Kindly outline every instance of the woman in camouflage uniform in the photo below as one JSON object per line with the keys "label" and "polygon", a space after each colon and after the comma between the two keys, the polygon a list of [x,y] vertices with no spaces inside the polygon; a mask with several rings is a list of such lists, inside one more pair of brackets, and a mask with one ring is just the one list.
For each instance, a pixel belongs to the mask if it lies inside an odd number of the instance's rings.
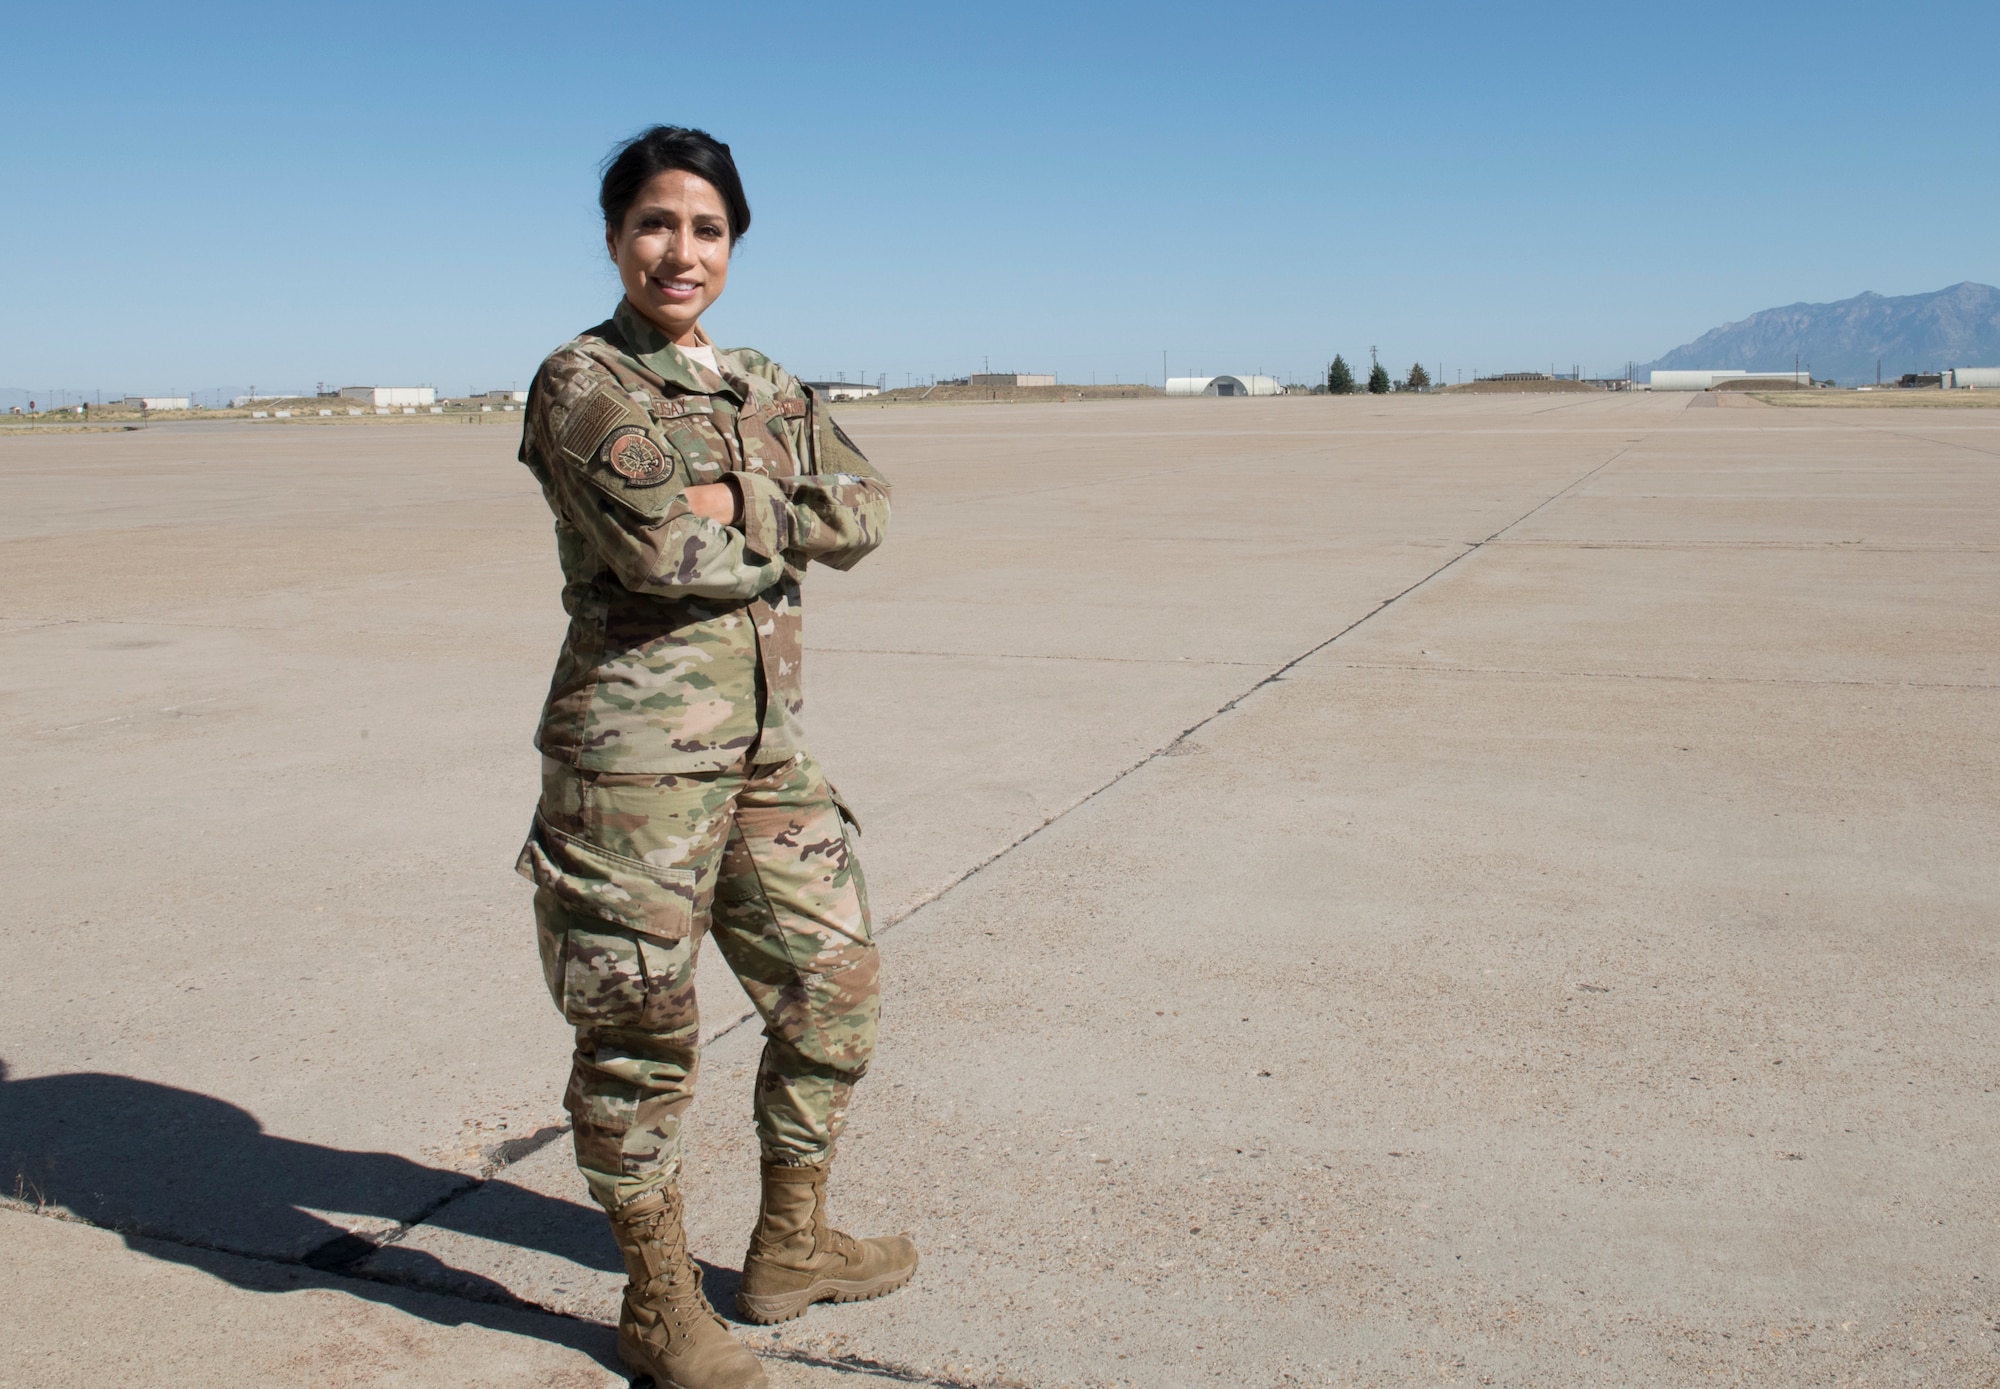
{"label": "woman in camouflage uniform", "polygon": [[866,1071],[877,1027],[878,968],[851,815],[806,748],[801,729],[801,582],[809,560],[846,570],[881,543],[889,517],[889,487],[802,384],[757,351],[714,349],[699,320],[719,295],[750,214],[729,149],[700,131],[657,126],[622,146],[605,167],[601,192],[607,248],[626,290],[613,316],[552,352],[532,383],[521,454],[552,509],[570,624],[538,732],[544,785],[519,870],[534,882],[537,931],[546,984],[577,1036],[567,1096],[578,1162],[593,1195],[607,1210],[629,1271],[618,1345],[627,1365],[677,1389],[763,1385],[762,1372],[710,1308],[685,1243],[677,1178],[681,1117],[691,1099],[699,1051],[693,967],[702,936],[709,933],[763,1017],[766,1040],[753,1101],[763,1161],[762,1208],[745,1261],[737,1310],[756,1323],[793,1318],[813,1301],[876,1297],[908,1281],[918,1258],[908,1238],[854,1239],[827,1226],[824,1186],[852,1084]]}

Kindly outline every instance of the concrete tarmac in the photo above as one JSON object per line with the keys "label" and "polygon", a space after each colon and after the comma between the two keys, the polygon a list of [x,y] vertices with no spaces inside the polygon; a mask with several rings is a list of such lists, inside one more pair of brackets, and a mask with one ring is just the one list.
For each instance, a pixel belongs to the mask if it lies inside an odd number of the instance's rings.
{"label": "concrete tarmac", "polygon": [[[808,729],[860,817],[888,984],[880,1059],[858,1097],[834,1192],[843,1224],[916,1234],[926,1265],[906,1292],[745,1334],[781,1385],[1999,1383],[1993,1088],[2000,572],[2000,420],[1909,411],[1797,412],[1730,398],[1449,396],[849,409],[843,423],[897,483],[891,543],[851,575],[819,571],[807,590]],[[535,794],[530,729],[562,627],[546,512],[504,429],[256,425],[0,440],[0,726],[7,732],[0,1107],[0,1383],[614,1384],[615,1253],[570,1164],[559,1101],[568,1039],[535,970],[526,887],[508,871]],[[726,1298],[755,1203],[747,1092],[758,1041],[739,989],[709,960],[701,980],[709,1046],[687,1172],[696,1248]]]}

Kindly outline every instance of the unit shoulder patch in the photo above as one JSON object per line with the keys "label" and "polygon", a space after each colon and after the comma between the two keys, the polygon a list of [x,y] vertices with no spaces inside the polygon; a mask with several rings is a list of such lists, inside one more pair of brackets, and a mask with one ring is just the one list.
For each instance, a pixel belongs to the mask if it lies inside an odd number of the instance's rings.
{"label": "unit shoulder patch", "polygon": [[644,428],[636,425],[627,425],[611,431],[601,448],[599,457],[615,472],[629,481],[643,485],[661,482],[670,471],[670,464],[665,454],[648,436]]}

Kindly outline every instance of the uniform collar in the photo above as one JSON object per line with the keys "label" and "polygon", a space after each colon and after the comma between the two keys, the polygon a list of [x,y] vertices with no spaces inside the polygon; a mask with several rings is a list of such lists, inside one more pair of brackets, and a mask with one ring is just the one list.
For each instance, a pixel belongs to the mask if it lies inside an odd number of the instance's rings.
{"label": "uniform collar", "polygon": [[692,392],[713,395],[727,392],[746,400],[750,393],[747,384],[739,382],[728,354],[718,350],[716,355],[722,374],[711,372],[688,357],[672,344],[660,330],[632,307],[629,300],[621,299],[611,320],[624,338],[633,356],[665,382]]}

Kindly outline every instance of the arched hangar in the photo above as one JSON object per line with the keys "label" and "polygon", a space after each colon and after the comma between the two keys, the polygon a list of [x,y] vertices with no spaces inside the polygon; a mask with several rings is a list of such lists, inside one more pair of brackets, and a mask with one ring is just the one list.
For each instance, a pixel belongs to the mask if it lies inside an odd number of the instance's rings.
{"label": "arched hangar", "polygon": [[1272,396],[1285,394],[1283,388],[1274,378],[1260,375],[1217,375],[1219,376],[1170,378],[1166,384],[1166,394],[1170,396]]}

